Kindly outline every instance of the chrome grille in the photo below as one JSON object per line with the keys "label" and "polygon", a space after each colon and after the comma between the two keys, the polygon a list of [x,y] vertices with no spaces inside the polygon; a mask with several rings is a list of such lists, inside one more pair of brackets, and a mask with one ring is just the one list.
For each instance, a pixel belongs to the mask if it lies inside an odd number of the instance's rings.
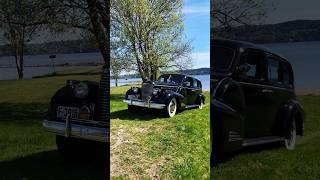
{"label": "chrome grille", "polygon": [[153,90],[154,85],[150,83],[143,83],[141,89],[141,96],[142,100],[149,100],[151,98]]}
{"label": "chrome grille", "polygon": [[105,122],[109,122],[109,111],[110,103],[109,99],[110,93],[110,78],[109,69],[107,68],[103,68],[102,70],[100,84],[100,96],[101,112],[101,116],[100,120]]}

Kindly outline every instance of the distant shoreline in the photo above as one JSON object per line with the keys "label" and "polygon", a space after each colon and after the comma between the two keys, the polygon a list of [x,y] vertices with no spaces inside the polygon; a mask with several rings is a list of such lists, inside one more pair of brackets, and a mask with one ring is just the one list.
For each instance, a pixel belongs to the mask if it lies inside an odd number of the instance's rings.
{"label": "distant shoreline", "polygon": [[[54,67],[69,67],[80,66],[78,67],[85,66],[100,66],[104,64],[102,63],[90,62],[92,63],[69,63],[55,64]],[[23,67],[52,67],[54,66],[49,64],[46,64],[42,65],[26,65]],[[16,66],[0,66],[0,68],[16,68]]]}

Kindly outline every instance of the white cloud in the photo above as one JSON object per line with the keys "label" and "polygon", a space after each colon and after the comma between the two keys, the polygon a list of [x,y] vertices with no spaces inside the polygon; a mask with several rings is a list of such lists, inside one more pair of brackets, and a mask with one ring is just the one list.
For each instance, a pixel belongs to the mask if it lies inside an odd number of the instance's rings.
{"label": "white cloud", "polygon": [[196,53],[192,53],[191,58],[192,56],[193,68],[205,68],[203,67],[209,68],[210,66],[210,52],[194,52]]}
{"label": "white cloud", "polygon": [[205,14],[209,15],[210,13],[210,7],[206,5],[198,5],[194,6],[185,6],[183,9],[183,13],[188,14]]}

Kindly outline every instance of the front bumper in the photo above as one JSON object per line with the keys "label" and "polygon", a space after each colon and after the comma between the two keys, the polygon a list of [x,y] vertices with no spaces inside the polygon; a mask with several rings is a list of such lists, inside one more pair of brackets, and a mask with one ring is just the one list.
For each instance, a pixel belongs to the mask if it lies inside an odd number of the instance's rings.
{"label": "front bumper", "polygon": [[157,109],[163,109],[167,106],[164,104],[160,104],[149,102],[134,100],[129,100],[126,99],[122,101],[126,103],[129,105],[137,106],[142,107]]}
{"label": "front bumper", "polygon": [[64,122],[60,122],[54,121],[44,120],[43,123],[44,128],[50,132],[52,132],[56,134],[61,135],[68,137],[73,137],[77,138],[90,140],[102,142],[110,142],[109,136],[109,132],[110,133],[108,128],[92,127],[83,125],[75,124],[72,123],[68,121]]}

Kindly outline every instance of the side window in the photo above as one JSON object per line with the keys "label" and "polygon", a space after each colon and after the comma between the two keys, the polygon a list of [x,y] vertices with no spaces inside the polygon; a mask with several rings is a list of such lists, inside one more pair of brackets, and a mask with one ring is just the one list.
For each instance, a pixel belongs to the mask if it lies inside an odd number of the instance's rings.
{"label": "side window", "polygon": [[197,86],[198,88],[202,88],[202,85],[200,81],[197,81]]}
{"label": "side window", "polygon": [[281,79],[284,86],[287,86],[292,87],[293,83],[292,80],[293,82],[292,77],[292,72],[289,64],[285,63],[282,63],[282,73],[281,75],[282,79]]}
{"label": "side window", "polygon": [[280,73],[279,66],[279,61],[272,56],[268,56],[267,58],[268,68],[267,66],[268,74],[268,80],[275,83],[281,83],[279,76],[279,71]]}
{"label": "side window", "polygon": [[264,52],[263,52],[256,50],[247,50],[242,56],[240,60],[239,71],[240,71],[239,78],[242,79],[251,80],[255,80],[264,81],[264,76],[265,78],[264,71],[264,62],[265,56]]}
{"label": "side window", "polygon": [[193,83],[193,79],[189,77],[188,77],[185,82],[186,83],[186,87],[192,87]]}
{"label": "side window", "polygon": [[198,87],[198,83],[195,79],[193,82],[193,87],[196,88]]}

